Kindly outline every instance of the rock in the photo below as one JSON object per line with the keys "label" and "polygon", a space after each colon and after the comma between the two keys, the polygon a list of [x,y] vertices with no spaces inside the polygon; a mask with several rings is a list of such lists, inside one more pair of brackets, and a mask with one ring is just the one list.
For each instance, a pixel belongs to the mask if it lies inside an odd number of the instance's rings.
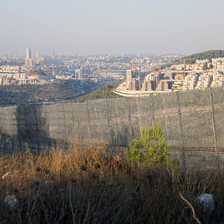
{"label": "rock", "polygon": [[10,207],[10,209],[14,209],[18,203],[18,201],[15,195],[9,195],[5,197],[4,202],[6,205]]}
{"label": "rock", "polygon": [[2,180],[6,180],[5,179],[10,176],[10,172],[8,172],[2,176]]}
{"label": "rock", "polygon": [[212,213],[215,209],[215,205],[214,201],[213,196],[212,194],[204,194],[200,195],[198,198],[197,196],[197,201],[204,212],[208,212]]}

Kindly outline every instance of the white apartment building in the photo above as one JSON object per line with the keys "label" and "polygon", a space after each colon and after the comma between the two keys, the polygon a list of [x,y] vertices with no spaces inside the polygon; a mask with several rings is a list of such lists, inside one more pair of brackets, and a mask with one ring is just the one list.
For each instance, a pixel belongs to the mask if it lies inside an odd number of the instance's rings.
{"label": "white apartment building", "polygon": [[182,90],[185,91],[190,90],[194,90],[196,86],[197,82],[197,78],[198,79],[196,75],[194,74],[190,74],[186,76],[184,81],[183,83]]}
{"label": "white apartment building", "polygon": [[196,87],[196,89],[200,89],[200,90],[204,89],[208,87],[210,87],[212,79],[212,76],[211,76],[207,74],[202,74],[201,76],[200,74]]}
{"label": "white apartment building", "polygon": [[221,74],[217,74],[213,76],[213,80],[211,86],[212,87],[220,87],[224,86],[224,76]]}

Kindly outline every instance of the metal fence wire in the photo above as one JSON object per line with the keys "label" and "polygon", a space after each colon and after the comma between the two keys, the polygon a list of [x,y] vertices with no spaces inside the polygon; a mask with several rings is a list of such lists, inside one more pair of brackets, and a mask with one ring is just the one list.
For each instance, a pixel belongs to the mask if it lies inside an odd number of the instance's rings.
{"label": "metal fence wire", "polygon": [[222,165],[224,150],[224,88],[209,88],[202,91],[198,90],[183,92],[175,92],[159,94],[154,94],[147,97],[124,98],[93,100],[82,103],[65,103],[37,105],[24,105],[5,107],[0,107],[0,134],[1,132],[0,146],[2,151],[8,151],[28,147],[40,150],[48,146],[57,145],[59,141],[68,144],[72,142],[78,141],[86,144],[97,139],[103,141],[108,141],[111,146],[122,147],[127,147],[129,141],[135,138],[140,139],[140,128],[144,126],[152,126],[154,122],[160,122],[166,139],[170,147],[171,153],[174,157],[178,157],[184,166],[193,166],[196,164],[205,164],[208,166]]}

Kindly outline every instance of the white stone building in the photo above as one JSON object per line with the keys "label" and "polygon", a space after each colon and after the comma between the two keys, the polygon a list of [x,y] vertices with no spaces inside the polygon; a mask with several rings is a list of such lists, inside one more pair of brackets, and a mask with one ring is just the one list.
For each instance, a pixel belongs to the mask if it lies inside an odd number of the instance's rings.
{"label": "white stone building", "polygon": [[183,83],[182,90],[185,91],[190,90],[194,90],[196,86],[197,82],[197,78],[198,79],[196,75],[194,74],[190,74],[186,76],[184,81]]}
{"label": "white stone building", "polygon": [[200,75],[199,78],[198,83],[197,81],[196,89],[204,89],[208,87],[210,87],[212,79],[212,76],[211,76],[207,74],[202,74],[204,75]]}

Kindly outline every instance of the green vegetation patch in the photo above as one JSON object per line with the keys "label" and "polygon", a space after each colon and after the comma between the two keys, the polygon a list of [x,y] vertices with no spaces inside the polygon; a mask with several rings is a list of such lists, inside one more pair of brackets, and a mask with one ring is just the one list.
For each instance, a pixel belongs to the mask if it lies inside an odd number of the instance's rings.
{"label": "green vegetation patch", "polygon": [[71,101],[74,102],[84,102],[88,100],[104,99],[115,98],[122,97],[117,95],[110,91],[115,87],[113,85],[109,84],[107,84],[107,85],[96,88],[98,89],[94,91],[93,92],[83,96],[77,98]]}
{"label": "green vegetation patch", "polygon": [[220,58],[224,57],[224,50],[210,50],[208,51],[207,51],[199,53],[194,54],[184,57],[184,59],[188,59],[186,60],[194,62],[197,60],[211,59],[210,60],[213,58]]}
{"label": "green vegetation patch", "polygon": [[141,131],[141,140],[133,139],[129,144],[129,150],[127,150],[125,154],[127,158],[127,159],[133,166],[133,162],[137,163],[138,165],[142,164],[148,166],[155,164],[159,164],[168,165],[171,161],[171,157],[169,151],[169,147],[167,142],[164,137],[162,129],[159,123],[155,123],[152,127],[146,126],[148,127],[142,127],[140,131]]}
{"label": "green vegetation patch", "polygon": [[14,85],[0,86],[0,106],[35,103],[50,102],[70,100],[93,91],[97,86],[97,84],[93,82],[81,82],[76,80],[63,81],[57,82],[51,84],[39,85]]}

